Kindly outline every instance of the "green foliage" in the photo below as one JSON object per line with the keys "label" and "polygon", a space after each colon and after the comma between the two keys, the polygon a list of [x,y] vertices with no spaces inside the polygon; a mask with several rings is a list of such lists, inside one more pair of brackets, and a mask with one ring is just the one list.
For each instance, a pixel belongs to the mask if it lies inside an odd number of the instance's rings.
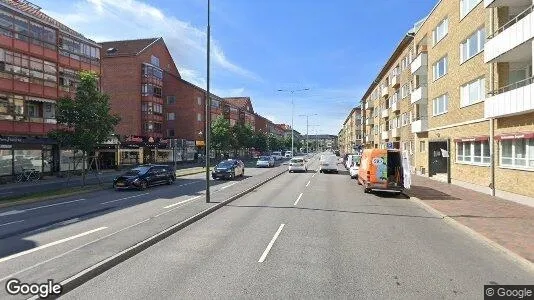
{"label": "green foliage", "polygon": [[62,147],[68,147],[88,153],[92,152],[96,146],[106,141],[113,132],[115,127],[120,121],[120,116],[110,114],[110,109],[109,96],[100,92],[98,88],[98,80],[96,75],[91,72],[80,72],[79,77],[79,82],[76,93],[75,99],[65,98],[57,102],[56,117],[58,124],[65,125],[61,128],[50,133],[51,137],[56,139]]}
{"label": "green foliage", "polygon": [[231,146],[231,128],[229,120],[228,120],[221,116],[220,116],[212,123],[211,128],[211,146],[214,150],[225,151],[229,150]]}

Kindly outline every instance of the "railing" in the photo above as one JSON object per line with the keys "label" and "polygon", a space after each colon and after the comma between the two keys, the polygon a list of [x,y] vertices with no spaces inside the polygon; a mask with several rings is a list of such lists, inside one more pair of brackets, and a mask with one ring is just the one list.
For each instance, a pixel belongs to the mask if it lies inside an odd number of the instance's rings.
{"label": "railing", "polygon": [[534,81],[534,76],[529,78],[528,78],[500,88],[489,92],[488,93],[489,96],[493,96],[510,91],[516,89],[532,84]]}
{"label": "railing", "polygon": [[428,116],[416,116],[412,121],[412,123],[416,121],[424,120],[428,120]]}
{"label": "railing", "polygon": [[501,33],[508,28],[512,26],[528,15],[534,11],[534,5],[532,5],[519,14],[514,18],[510,20],[498,29],[491,34],[491,35],[487,37],[488,40],[493,38],[497,35]]}

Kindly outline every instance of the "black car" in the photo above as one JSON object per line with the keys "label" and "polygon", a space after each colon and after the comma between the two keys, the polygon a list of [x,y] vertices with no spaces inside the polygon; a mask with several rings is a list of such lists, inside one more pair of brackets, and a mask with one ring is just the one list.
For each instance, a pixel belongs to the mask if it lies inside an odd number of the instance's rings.
{"label": "black car", "polygon": [[244,164],[241,160],[233,159],[230,159],[219,162],[221,163],[217,164],[212,172],[212,178],[215,179],[223,178],[226,179],[232,179],[238,176],[244,176]]}
{"label": "black car", "polygon": [[130,170],[113,180],[113,187],[116,189],[128,189],[133,188],[143,190],[150,186],[162,184],[173,184],[176,178],[174,169],[166,165],[140,165]]}

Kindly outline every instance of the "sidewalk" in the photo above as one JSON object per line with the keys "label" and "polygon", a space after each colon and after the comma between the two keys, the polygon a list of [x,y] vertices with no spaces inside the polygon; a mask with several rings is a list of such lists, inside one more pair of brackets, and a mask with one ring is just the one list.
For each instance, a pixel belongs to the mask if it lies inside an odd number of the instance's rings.
{"label": "sidewalk", "polygon": [[534,208],[481,193],[454,185],[436,181],[425,177],[413,176],[411,188],[405,192],[409,196],[418,198],[424,203],[438,211],[524,258],[534,263]]}

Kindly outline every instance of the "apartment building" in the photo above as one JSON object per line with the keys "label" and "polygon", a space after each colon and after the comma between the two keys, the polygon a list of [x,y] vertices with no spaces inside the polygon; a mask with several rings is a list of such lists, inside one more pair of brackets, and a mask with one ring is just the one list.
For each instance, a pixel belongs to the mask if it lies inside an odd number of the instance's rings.
{"label": "apartment building", "polygon": [[[230,119],[231,124],[232,126],[238,123],[250,126],[255,129],[255,121],[254,112],[252,104],[250,97],[225,97],[223,99],[225,103],[237,110],[237,119]],[[229,114],[232,115],[234,114]]]}
{"label": "apartment building", "polygon": [[484,60],[487,64],[490,72],[488,95],[485,101],[484,116],[490,120],[490,141],[494,148],[493,163],[494,170],[492,180],[496,195],[507,198],[521,199],[526,198],[532,201],[534,197],[534,187],[532,183],[534,179],[534,100],[533,67],[534,8],[532,0],[485,0],[483,4],[489,14],[488,29],[488,36],[484,51]]}
{"label": "apartment building", "polygon": [[73,96],[76,88],[76,75],[81,70],[92,71],[100,75],[100,46],[94,42],[42,12],[40,7],[27,1],[0,0],[0,176],[11,176],[24,170],[32,168],[48,173],[72,168],[73,151],[59,148],[55,141],[47,137],[49,131],[56,129],[55,107],[58,99],[67,96]]}
{"label": "apartment building", "polygon": [[354,107],[350,112],[344,122],[339,135],[338,133],[339,149],[342,153],[353,153],[356,147],[362,145],[362,122],[361,107]]}
{"label": "apartment building", "polygon": [[362,117],[364,125],[363,144],[366,148],[393,148],[407,150],[410,155],[412,163],[414,162],[414,137],[410,125],[410,117],[413,105],[410,97],[412,89],[412,82],[413,78],[410,66],[410,63],[414,56],[413,44],[414,32],[418,27],[417,23],[413,30],[408,31],[395,48],[392,54],[367,90],[362,99]]}

